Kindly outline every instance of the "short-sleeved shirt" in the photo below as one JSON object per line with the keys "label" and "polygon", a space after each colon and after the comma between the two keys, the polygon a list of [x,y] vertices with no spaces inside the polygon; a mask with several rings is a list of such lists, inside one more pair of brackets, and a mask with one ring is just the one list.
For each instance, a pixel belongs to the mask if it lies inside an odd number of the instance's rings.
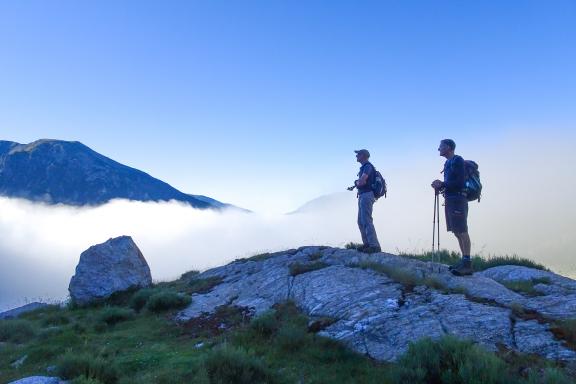
{"label": "short-sleeved shirt", "polygon": [[444,168],[444,177],[445,197],[465,197],[462,193],[465,187],[466,177],[466,173],[464,160],[461,156],[455,155],[450,159],[445,161]]}
{"label": "short-sleeved shirt", "polygon": [[371,185],[373,184],[375,175],[375,169],[373,165],[369,162],[367,162],[361,166],[358,175],[358,179],[360,179],[363,174],[367,174],[368,176],[367,182],[364,186],[358,187],[358,193],[361,193],[368,192],[372,191]]}

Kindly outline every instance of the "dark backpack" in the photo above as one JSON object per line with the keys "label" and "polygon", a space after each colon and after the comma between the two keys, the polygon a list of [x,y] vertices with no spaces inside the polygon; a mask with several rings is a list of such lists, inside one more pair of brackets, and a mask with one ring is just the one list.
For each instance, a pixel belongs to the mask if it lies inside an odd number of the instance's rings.
{"label": "dark backpack", "polygon": [[383,196],[386,198],[387,192],[387,185],[385,180],[381,173],[375,169],[374,170],[375,174],[374,177],[374,181],[371,185],[371,189],[373,192],[376,199],[378,199]]}
{"label": "dark backpack", "polygon": [[469,160],[465,160],[464,165],[465,163],[466,178],[464,192],[466,194],[468,201],[472,201],[476,200],[480,201],[482,189],[482,185],[480,179],[480,175],[478,169],[478,165],[476,162]]}

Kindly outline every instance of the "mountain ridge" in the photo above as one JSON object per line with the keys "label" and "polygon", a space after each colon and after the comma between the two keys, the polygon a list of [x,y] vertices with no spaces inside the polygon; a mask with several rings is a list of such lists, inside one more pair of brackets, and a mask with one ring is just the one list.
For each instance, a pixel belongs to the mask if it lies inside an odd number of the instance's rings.
{"label": "mountain ridge", "polygon": [[186,203],[195,208],[206,209],[221,209],[233,206],[208,197],[183,193],[165,182],[156,178],[141,170],[122,164],[95,151],[81,142],[50,139],[42,139],[26,144],[9,141],[0,141],[0,195],[8,197],[23,198],[31,201],[78,206],[95,206],[104,204],[113,199],[124,199],[140,201],[167,201],[174,200]]}

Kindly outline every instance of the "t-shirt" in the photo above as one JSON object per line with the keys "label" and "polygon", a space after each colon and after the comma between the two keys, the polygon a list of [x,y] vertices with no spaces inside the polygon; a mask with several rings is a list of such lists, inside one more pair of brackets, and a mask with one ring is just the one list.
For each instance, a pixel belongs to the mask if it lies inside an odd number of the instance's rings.
{"label": "t-shirt", "polygon": [[368,178],[366,184],[362,186],[357,187],[358,189],[358,193],[361,193],[368,192],[372,191],[371,185],[372,185],[374,181],[375,171],[374,166],[369,162],[367,162],[361,166],[358,175],[358,179],[360,179],[363,174],[367,174]]}
{"label": "t-shirt", "polygon": [[445,197],[459,197],[463,196],[462,193],[465,187],[466,177],[466,173],[464,159],[460,156],[456,155],[445,162],[444,167],[444,177]]}

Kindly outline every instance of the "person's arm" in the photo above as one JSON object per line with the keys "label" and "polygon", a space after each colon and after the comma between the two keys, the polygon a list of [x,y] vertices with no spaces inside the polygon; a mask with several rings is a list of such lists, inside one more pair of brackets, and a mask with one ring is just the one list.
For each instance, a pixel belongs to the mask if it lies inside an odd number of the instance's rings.
{"label": "person's arm", "polygon": [[465,185],[466,177],[465,165],[463,158],[459,157],[455,159],[451,165],[452,169],[451,170],[450,176],[443,184],[444,187],[451,190],[456,190],[463,189]]}
{"label": "person's arm", "polygon": [[368,166],[360,177],[355,183],[356,186],[359,187],[366,185],[370,175],[373,170],[371,166]]}

